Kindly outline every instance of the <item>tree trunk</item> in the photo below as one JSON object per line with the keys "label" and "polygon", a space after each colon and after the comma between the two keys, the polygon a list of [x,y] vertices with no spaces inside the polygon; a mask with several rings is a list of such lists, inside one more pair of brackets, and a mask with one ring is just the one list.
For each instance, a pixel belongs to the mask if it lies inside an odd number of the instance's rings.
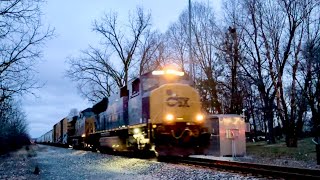
{"label": "tree trunk", "polygon": [[286,138],[286,143],[287,147],[297,147],[297,140],[295,124],[293,121],[295,120],[292,118],[291,118],[289,123],[288,124],[288,128]]}
{"label": "tree trunk", "polygon": [[253,126],[254,134],[254,138],[258,137],[257,136],[257,131],[256,122],[254,114],[253,109],[251,110],[251,114],[253,121]]}
{"label": "tree trunk", "polygon": [[297,121],[296,126],[296,131],[297,137],[302,138],[303,136],[303,115],[305,111],[299,110],[298,113]]}
{"label": "tree trunk", "polygon": [[276,139],[274,138],[273,121],[273,117],[269,117],[267,118],[268,120],[268,132],[269,130],[268,138],[268,142],[269,144],[273,144],[276,143]]}
{"label": "tree trunk", "polygon": [[209,83],[211,86],[211,90],[210,95],[211,93],[211,98],[212,104],[216,112],[217,111],[219,113],[223,112],[221,110],[221,104],[218,99],[217,93],[217,89],[215,80],[211,78],[207,80],[209,81]]}
{"label": "tree trunk", "polygon": [[266,114],[265,112],[266,117],[265,117],[268,124],[268,137],[267,135],[268,144],[274,144],[275,142],[274,132],[273,123],[273,116],[272,105],[271,107],[270,105],[266,107]]}

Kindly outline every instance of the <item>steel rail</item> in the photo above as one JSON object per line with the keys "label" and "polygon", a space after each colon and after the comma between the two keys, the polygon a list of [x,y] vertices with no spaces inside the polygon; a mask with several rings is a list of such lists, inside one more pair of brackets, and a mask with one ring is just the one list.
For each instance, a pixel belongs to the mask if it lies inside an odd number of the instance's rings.
{"label": "steel rail", "polygon": [[198,158],[187,158],[166,158],[161,161],[173,163],[179,163],[191,165],[197,165],[205,167],[221,169],[234,171],[242,173],[249,173],[253,175],[262,175],[268,177],[280,178],[289,179],[301,179],[305,178],[312,179],[320,179],[320,170],[312,169],[300,168],[286,167],[282,166],[268,165],[251,163],[243,162],[229,161],[217,160]]}

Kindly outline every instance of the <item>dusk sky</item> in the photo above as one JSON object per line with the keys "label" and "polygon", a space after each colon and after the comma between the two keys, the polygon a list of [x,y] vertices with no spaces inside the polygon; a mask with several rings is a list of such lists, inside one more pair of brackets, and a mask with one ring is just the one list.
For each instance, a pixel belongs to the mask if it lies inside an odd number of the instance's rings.
{"label": "dusk sky", "polygon": [[[42,88],[34,92],[37,97],[31,96],[26,96],[23,100],[23,107],[27,115],[27,119],[29,123],[29,129],[30,135],[34,138],[39,136],[52,129],[53,125],[69,114],[71,108],[75,108],[80,111],[92,105],[80,96],[76,88],[76,84],[65,77],[65,73],[68,68],[66,61],[68,57],[72,56],[76,57],[80,54],[80,50],[88,49],[88,45],[96,45],[99,41],[99,37],[97,33],[92,32],[92,24],[95,19],[99,20],[106,13],[113,11],[117,12],[120,19],[120,23],[124,24],[128,22],[127,18],[129,11],[134,12],[137,6],[141,6],[146,10],[150,11],[152,16],[152,27],[159,30],[161,32],[165,32],[170,24],[176,21],[183,10],[188,7],[188,0],[121,0],[103,0],[105,1],[93,0],[88,1],[80,0],[49,0],[42,7],[43,15],[43,23],[55,28],[55,37],[47,42],[46,46],[43,49],[43,59],[36,67],[38,74],[36,75],[40,83],[45,83]],[[210,4],[217,11],[220,7],[220,0],[191,0],[194,1],[202,1]]]}

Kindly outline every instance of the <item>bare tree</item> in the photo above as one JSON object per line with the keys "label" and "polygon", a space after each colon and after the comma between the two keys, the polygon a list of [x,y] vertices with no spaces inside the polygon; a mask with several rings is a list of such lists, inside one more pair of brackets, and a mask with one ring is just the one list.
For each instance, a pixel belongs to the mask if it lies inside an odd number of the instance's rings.
{"label": "bare tree", "polygon": [[218,79],[222,71],[223,67],[219,65],[218,60],[216,56],[216,50],[214,42],[218,41],[217,40],[215,34],[217,33],[216,29],[216,25],[214,13],[213,9],[208,4],[198,3],[193,3],[193,10],[192,28],[193,42],[192,51],[194,59],[195,71],[196,77],[201,77],[202,75],[206,76],[204,80],[200,81],[199,88],[203,88],[209,98],[209,112],[215,112],[222,113],[221,108],[221,104],[218,98]]}
{"label": "bare tree", "polygon": [[86,51],[82,51],[82,57],[73,58],[69,58],[68,62],[70,66],[69,70],[66,73],[68,77],[72,80],[77,82],[78,89],[83,97],[88,99],[89,101],[96,102],[102,99],[102,98],[110,96],[113,87],[118,87],[122,85],[122,76],[119,72],[114,70],[115,69],[115,65],[109,61],[109,55],[107,55],[105,51],[103,52],[96,48],[90,46]]}
{"label": "bare tree", "polygon": [[140,60],[138,61],[139,63],[139,73],[140,75],[147,72],[157,69],[161,67],[163,62],[164,61],[161,60],[166,59],[165,54],[165,49],[161,34],[155,31],[147,30],[144,34],[143,39],[142,37],[140,41],[140,45],[138,48],[138,52],[141,56]]}
{"label": "bare tree", "polygon": [[312,13],[312,15],[308,17],[305,25],[305,29],[304,40],[302,50],[303,61],[299,65],[297,79],[298,88],[299,92],[296,96],[300,97],[298,103],[301,104],[298,113],[297,129],[297,133],[301,133],[303,124],[302,117],[304,112],[309,108],[310,108],[312,115],[312,128],[315,130],[318,125],[320,125],[320,90],[319,92],[320,84],[320,23],[320,17],[319,13],[320,7],[319,4]]}
{"label": "bare tree", "polygon": [[6,98],[4,101],[0,102],[0,146],[1,146],[0,150],[0,154],[5,153],[8,151],[19,148],[23,145],[30,143],[29,139],[26,118],[26,116],[18,102],[15,101],[11,98]]}
{"label": "bare tree", "polygon": [[219,62],[224,65],[223,75],[224,79],[220,84],[222,85],[220,88],[223,95],[221,98],[221,103],[223,100],[224,108],[224,113],[241,114],[243,109],[244,94],[250,96],[250,94],[246,93],[247,89],[245,84],[248,81],[243,75],[240,68],[240,64],[242,60],[242,50],[239,42],[241,38],[241,30],[239,33],[237,26],[232,23],[233,27],[223,28],[217,33],[217,37],[221,37],[217,41],[216,46]]}
{"label": "bare tree", "polygon": [[[280,52],[280,55],[275,56],[277,68],[276,73],[278,74],[277,81],[273,78],[277,93],[277,99],[278,113],[283,123],[286,135],[286,140],[287,146],[292,147],[296,147],[297,143],[296,122],[298,118],[297,114],[298,106],[296,105],[303,105],[297,103],[297,89],[296,85],[297,77],[297,72],[299,65],[300,67],[302,42],[305,32],[305,25],[308,18],[314,10],[315,7],[319,5],[318,1],[311,0],[301,1],[292,1],[282,0],[279,6],[283,11],[286,19],[285,24],[284,38],[279,40],[279,42],[283,41],[283,49],[280,47],[274,48],[275,52],[273,54]],[[292,69],[291,72],[292,82],[291,87],[287,95],[285,93],[283,89],[285,85],[281,77],[284,73],[286,67]],[[290,97],[287,101],[285,98],[286,96]],[[300,106],[299,109],[303,111],[303,107]],[[279,104],[279,100],[281,103],[281,109]],[[282,36],[278,36],[279,38]]]}
{"label": "bare tree", "polygon": [[53,29],[49,28],[45,29],[41,22],[41,11],[40,6],[43,1],[41,0],[0,0],[0,147],[1,145],[0,153],[3,153],[9,150],[18,148],[25,143],[30,143],[27,128],[26,116],[16,99],[16,95],[22,95],[26,93],[32,93],[32,89],[40,87],[39,86],[34,76],[35,73],[34,66],[41,57],[41,47],[53,34]]}
{"label": "bare tree", "polygon": [[[195,2],[192,6],[192,46],[193,62],[195,70],[196,84],[200,92],[202,98],[204,109],[211,113],[216,112],[221,112],[221,104],[218,98],[218,78],[220,71],[215,54],[215,49],[214,45],[215,37],[215,33],[214,29],[216,29],[215,19],[213,9],[207,4]],[[188,38],[186,32],[188,32],[188,11],[186,10],[181,13],[178,22],[172,24],[166,34],[166,38],[169,51],[169,57],[179,64],[182,69],[185,69],[186,61],[188,53],[187,52]]]}
{"label": "bare tree", "polygon": [[[248,1],[243,2],[243,11],[249,16],[248,20],[241,22],[241,28],[243,28],[245,33],[242,41],[246,50],[245,60],[241,65],[247,75],[257,87],[259,91],[261,97],[263,101],[263,106],[264,118],[268,123],[269,136],[268,137],[269,142],[274,143],[275,141],[273,134],[273,113],[275,94],[274,85],[271,80],[270,76],[275,77],[274,69],[272,69],[273,65],[270,58],[269,59],[270,65],[267,61],[267,57],[264,56],[265,54],[269,56],[270,52],[267,53],[263,50],[270,51],[268,41],[266,44],[260,43],[266,39],[264,31],[262,24],[264,20],[268,20],[264,15],[263,11],[265,7],[261,1]],[[273,20],[278,22],[278,23],[270,23],[278,26],[275,32],[279,32],[281,30],[281,26],[279,28],[280,15],[272,14],[278,18],[277,21],[273,18],[269,21]],[[263,46],[267,46],[264,50]],[[268,68],[269,64],[271,69]]]}
{"label": "bare tree", "polygon": [[[275,142],[273,133],[274,117],[274,110],[277,110],[278,115],[281,119],[282,124],[287,131],[287,137],[294,136],[294,131],[290,132],[289,130],[294,129],[295,99],[295,80],[292,81],[292,87],[289,95],[285,94],[285,86],[283,82],[283,77],[285,76],[290,64],[293,64],[292,68],[292,72],[296,71],[298,63],[303,31],[303,23],[314,7],[315,3],[311,1],[288,1],[284,0],[274,1],[247,0],[243,2],[238,2],[239,7],[238,11],[240,12],[237,26],[244,32],[242,38],[241,43],[245,51],[244,61],[239,63],[247,76],[256,86],[263,101],[265,119],[268,121],[268,139],[271,143]],[[289,146],[296,146],[295,140],[290,140]],[[284,97],[290,97],[290,102]],[[292,73],[294,78],[295,73]]]}
{"label": "bare tree", "polygon": [[[128,84],[129,70],[134,65],[140,65],[146,62],[141,63],[140,59],[134,59],[141,56],[137,53],[145,53],[136,51],[141,45],[142,36],[146,35],[152,38],[149,29],[151,21],[151,15],[144,12],[142,8],[137,8],[136,14],[132,15],[129,15],[129,23],[125,26],[119,26],[118,18],[116,13],[111,13],[107,14],[100,20],[95,20],[93,26],[93,30],[102,36],[101,42],[102,48],[95,48],[90,46],[87,50],[82,51],[82,57],[69,58],[68,62],[71,66],[67,72],[67,76],[78,83],[78,87],[82,95],[91,101],[96,102],[110,95],[115,87],[117,88],[125,86]],[[155,49],[150,47],[145,49],[151,53]]]}
{"label": "bare tree", "polygon": [[40,20],[41,12],[39,7],[42,1],[40,0],[15,0],[9,1],[1,0],[0,3],[0,102],[4,101],[7,98],[9,98],[16,94],[21,94],[26,92],[30,92],[31,89],[39,87],[38,86],[33,76],[34,72],[33,66],[41,56],[41,52],[40,48],[48,38],[50,38],[53,34],[53,30],[49,28],[44,31]]}
{"label": "bare tree", "polygon": [[179,65],[184,72],[187,68],[186,67],[188,64],[188,37],[186,32],[187,28],[186,20],[188,18],[186,13],[180,14],[179,21],[174,23],[170,26],[165,34],[165,38],[166,48],[168,49],[168,53],[169,59],[170,59],[175,63]]}
{"label": "bare tree", "polygon": [[127,34],[121,31],[117,21],[117,14],[113,13],[105,16],[100,22],[96,20],[94,23],[94,27],[93,30],[102,35],[105,40],[102,40],[103,44],[107,45],[107,48],[111,48],[111,52],[115,52],[117,57],[122,61],[119,62],[123,68],[119,69],[113,69],[116,71],[120,71],[122,76],[120,77],[121,81],[118,85],[119,87],[126,86],[128,81],[129,72],[129,68],[132,62],[137,48],[139,44],[139,41],[144,32],[148,30],[151,22],[151,14],[146,14],[142,8],[137,8],[136,15],[129,17],[129,26],[128,24],[129,30],[127,31],[131,34]]}

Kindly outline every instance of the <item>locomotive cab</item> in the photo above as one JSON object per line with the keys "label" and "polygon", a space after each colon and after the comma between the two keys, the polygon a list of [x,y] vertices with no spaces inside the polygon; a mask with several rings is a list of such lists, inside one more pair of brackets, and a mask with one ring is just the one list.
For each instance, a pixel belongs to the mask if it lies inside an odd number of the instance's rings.
{"label": "locomotive cab", "polygon": [[162,85],[162,86],[152,91],[150,95],[150,122],[152,125],[152,133],[156,149],[159,155],[182,155],[184,156],[192,154],[201,154],[206,146],[210,136],[205,126],[205,120],[204,115],[201,110],[200,98],[196,90],[187,84],[173,83]]}
{"label": "locomotive cab", "polygon": [[199,94],[192,86],[192,81],[182,72],[171,70],[166,70],[162,71],[153,71],[152,76],[147,80],[150,82],[156,82],[158,86],[146,86],[152,89],[148,95],[149,99],[149,109],[150,111],[147,117],[151,128],[150,131],[150,135],[152,142],[155,146],[155,149],[159,156],[164,156],[168,155],[175,156],[186,156],[192,154],[202,154],[204,150],[208,147],[210,136],[206,127],[205,126],[205,116],[201,109],[201,103]]}

